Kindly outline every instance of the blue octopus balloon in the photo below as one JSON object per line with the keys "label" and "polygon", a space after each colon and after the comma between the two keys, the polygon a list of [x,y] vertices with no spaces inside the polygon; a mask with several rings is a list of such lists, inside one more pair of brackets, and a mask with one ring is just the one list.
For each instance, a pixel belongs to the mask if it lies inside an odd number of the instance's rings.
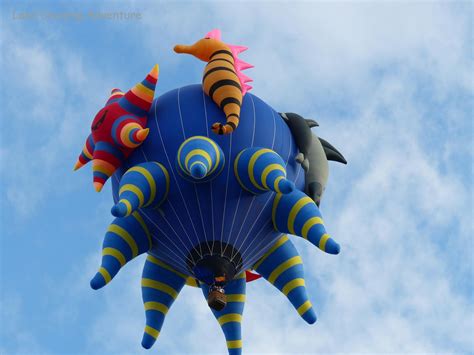
{"label": "blue octopus balloon", "polygon": [[[240,73],[236,53],[244,47],[226,45],[221,41],[219,32],[213,31],[190,48],[181,46],[179,51],[193,54],[207,62],[202,85],[191,85],[170,91],[153,100],[158,71],[156,66],[145,79],[125,94],[116,88],[94,121],[92,130],[76,165],[77,169],[92,159],[95,185],[98,191],[111,176],[114,202],[111,212],[116,218],[108,227],[103,243],[101,266],[91,281],[92,289],[98,289],[110,282],[125,264],[139,255],[147,253],[141,283],[146,319],[142,346],[149,349],[159,336],[166,314],[185,284],[201,288],[226,338],[229,354],[240,354],[242,350],[241,322],[245,299],[246,282],[262,276],[287,297],[301,317],[310,324],[316,322],[316,315],[306,292],[302,260],[287,234],[303,237],[326,253],[339,254],[339,246],[326,232],[318,206],[327,180],[327,159],[345,162],[341,154],[327,142],[315,136],[310,130],[316,123],[293,113],[280,114],[257,97],[242,89],[247,77]],[[240,96],[234,96],[236,86],[240,91]],[[210,53],[203,56],[202,46]]]}

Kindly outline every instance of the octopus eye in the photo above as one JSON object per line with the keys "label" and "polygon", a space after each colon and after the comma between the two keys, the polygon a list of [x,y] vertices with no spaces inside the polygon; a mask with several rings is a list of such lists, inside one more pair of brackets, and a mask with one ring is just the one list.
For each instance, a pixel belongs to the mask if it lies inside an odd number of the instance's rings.
{"label": "octopus eye", "polygon": [[105,111],[99,120],[92,126],[92,130],[94,131],[98,129],[103,123],[104,121],[108,111],[106,109]]}

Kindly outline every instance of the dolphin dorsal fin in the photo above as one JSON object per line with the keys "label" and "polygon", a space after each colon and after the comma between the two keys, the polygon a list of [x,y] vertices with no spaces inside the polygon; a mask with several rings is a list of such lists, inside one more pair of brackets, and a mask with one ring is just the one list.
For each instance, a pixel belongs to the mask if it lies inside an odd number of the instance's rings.
{"label": "dolphin dorsal fin", "polygon": [[325,140],[321,138],[319,138],[325,152],[327,159],[330,160],[342,163],[343,164],[347,164],[347,162],[343,155],[333,146],[328,142]]}

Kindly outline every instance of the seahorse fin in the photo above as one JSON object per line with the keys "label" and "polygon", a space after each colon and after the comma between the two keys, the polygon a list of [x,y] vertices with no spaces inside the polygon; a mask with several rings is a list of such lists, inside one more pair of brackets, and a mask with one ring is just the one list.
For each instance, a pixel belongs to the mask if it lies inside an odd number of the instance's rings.
{"label": "seahorse fin", "polygon": [[221,40],[221,31],[218,29],[214,29],[212,30],[206,34],[205,38],[210,38],[218,40]]}
{"label": "seahorse fin", "polygon": [[240,59],[236,58],[235,61],[235,66],[238,71],[249,69],[254,67],[253,65],[243,61]]}
{"label": "seahorse fin", "polygon": [[254,81],[253,80],[253,79],[240,72],[240,73],[237,74],[241,82],[245,83],[250,82]]}
{"label": "seahorse fin", "polygon": [[246,51],[249,48],[245,46],[233,45],[228,45],[235,58],[239,53]]}
{"label": "seahorse fin", "polygon": [[252,86],[245,84],[243,85],[242,94],[245,95],[246,93],[247,92],[253,88]]}

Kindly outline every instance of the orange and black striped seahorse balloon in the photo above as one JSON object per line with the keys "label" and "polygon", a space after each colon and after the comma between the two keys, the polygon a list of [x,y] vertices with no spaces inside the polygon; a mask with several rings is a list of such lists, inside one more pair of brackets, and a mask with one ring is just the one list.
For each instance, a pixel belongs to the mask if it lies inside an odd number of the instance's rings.
{"label": "orange and black striped seahorse balloon", "polygon": [[191,54],[207,63],[204,71],[202,84],[204,92],[223,110],[226,116],[226,124],[217,122],[212,125],[212,131],[217,134],[230,134],[236,129],[239,123],[242,99],[246,92],[253,88],[245,83],[253,80],[242,73],[242,70],[254,67],[253,66],[240,60],[237,56],[240,52],[245,51],[247,47],[233,45],[229,45],[221,41],[221,34],[219,30],[213,30],[202,39],[190,46],[182,45],[175,45],[174,50],[178,53],[186,53]]}

